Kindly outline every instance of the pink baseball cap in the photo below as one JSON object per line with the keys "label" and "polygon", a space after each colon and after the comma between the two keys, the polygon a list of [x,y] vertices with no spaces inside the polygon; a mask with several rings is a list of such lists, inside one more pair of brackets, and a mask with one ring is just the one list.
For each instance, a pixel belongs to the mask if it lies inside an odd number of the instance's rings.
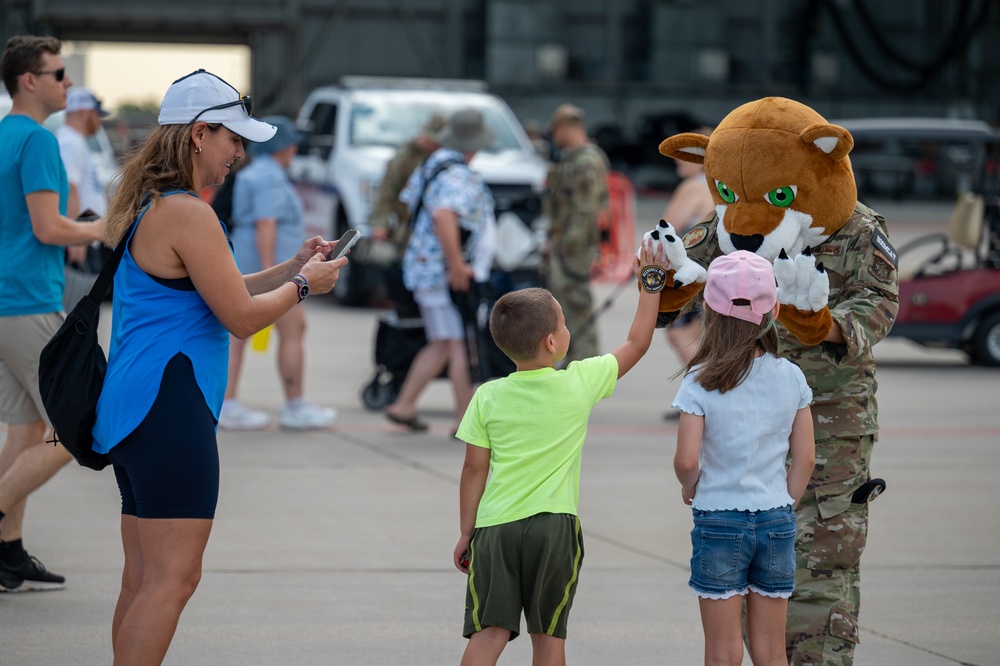
{"label": "pink baseball cap", "polygon": [[[704,292],[704,300],[711,309],[723,315],[736,318],[756,324],[760,324],[764,316],[772,310],[777,300],[775,279],[772,264],[757,254],[742,250],[721,256],[712,261],[709,267]],[[749,301],[749,307],[742,305],[736,305],[732,302],[739,299]]]}

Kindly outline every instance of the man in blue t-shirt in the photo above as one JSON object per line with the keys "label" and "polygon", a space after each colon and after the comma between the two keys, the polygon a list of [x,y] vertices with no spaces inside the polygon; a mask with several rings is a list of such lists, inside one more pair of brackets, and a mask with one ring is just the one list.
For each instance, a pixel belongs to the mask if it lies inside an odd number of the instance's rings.
{"label": "man in blue t-shirt", "polygon": [[0,421],[7,424],[7,437],[0,455],[0,593],[63,588],[65,579],[50,572],[24,550],[21,538],[25,498],[71,459],[63,447],[45,445],[48,424],[38,388],[38,362],[41,349],[63,322],[64,246],[85,244],[102,239],[104,222],[78,223],[65,217],[69,188],[56,137],[41,125],[48,116],[66,107],[67,90],[72,84],[60,55],[61,44],[56,38],[21,35],[8,40],[0,64],[3,81],[13,101],[10,114],[0,121],[0,241],[3,245],[4,260],[0,266]]}

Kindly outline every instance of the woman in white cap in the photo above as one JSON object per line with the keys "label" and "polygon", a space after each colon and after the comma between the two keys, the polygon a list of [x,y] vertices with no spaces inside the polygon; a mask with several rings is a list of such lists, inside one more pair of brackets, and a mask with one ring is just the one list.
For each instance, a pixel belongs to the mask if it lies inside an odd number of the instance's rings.
{"label": "woman in white cap", "polygon": [[122,497],[121,529],[125,560],[121,590],[113,620],[112,635],[115,664],[157,664],[163,660],[183,608],[200,581],[202,557],[212,525],[220,485],[216,427],[226,385],[230,333],[244,339],[283,316],[308,294],[330,292],[345,261],[323,261],[333,246],[319,237],[307,240],[293,258],[254,275],[241,275],[222,226],[209,205],[194,194],[223,180],[235,162],[244,156],[243,140],[267,141],[276,128],[251,117],[250,99],[219,78],[201,69],[170,85],[161,105],[158,126],[126,162],[107,216],[106,239],[109,244],[128,243],[114,281],[112,336],[108,369],[97,412],[93,449],[110,457]]}

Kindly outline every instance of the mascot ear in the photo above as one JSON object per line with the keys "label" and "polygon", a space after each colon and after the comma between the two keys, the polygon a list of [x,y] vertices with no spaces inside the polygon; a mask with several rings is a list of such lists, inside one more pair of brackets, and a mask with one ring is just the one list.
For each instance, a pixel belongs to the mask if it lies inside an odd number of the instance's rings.
{"label": "mascot ear", "polygon": [[844,159],[854,146],[853,138],[845,128],[832,124],[820,123],[811,125],[801,132],[800,137],[804,143],[812,143],[835,162]]}
{"label": "mascot ear", "polygon": [[705,153],[709,142],[709,137],[699,133],[683,133],[668,138],[662,141],[659,147],[659,152],[665,156],[682,161],[700,164],[704,164]]}

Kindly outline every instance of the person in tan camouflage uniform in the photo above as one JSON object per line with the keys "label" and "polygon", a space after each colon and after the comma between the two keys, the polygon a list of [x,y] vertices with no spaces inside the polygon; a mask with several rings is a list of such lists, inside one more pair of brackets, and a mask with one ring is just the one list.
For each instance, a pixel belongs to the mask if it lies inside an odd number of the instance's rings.
{"label": "person in tan camouflage uniform", "polygon": [[[716,204],[716,215],[686,231],[682,241],[688,257],[703,268],[722,253],[746,248],[774,262],[782,308],[778,318],[779,354],[800,366],[813,393],[816,464],[806,491],[796,509],[796,581],[786,624],[786,646],[789,665],[850,666],[859,637],[860,561],[868,531],[868,503],[885,485],[870,476],[870,458],[878,434],[874,346],[890,331],[898,309],[897,256],[888,239],[885,219],[859,202],[848,154],[854,143],[849,133],[800,103],[782,98],[764,98],[734,109],[709,138],[695,134],[676,135],[661,143],[660,152],[669,157],[703,162]],[[670,323],[685,304],[700,301],[698,279],[679,285],[671,275],[661,297],[659,325]],[[784,259],[792,259],[791,279],[810,293],[809,302],[782,300],[783,280],[777,267]],[[815,287],[828,279],[828,296]]]}
{"label": "person in tan camouflage uniform", "polygon": [[388,241],[393,244],[397,257],[404,249],[409,213],[407,205],[400,201],[399,197],[411,174],[435,151],[440,147],[438,137],[447,125],[447,118],[439,113],[434,113],[426,121],[417,135],[398,147],[397,151],[388,163],[383,177],[377,189],[374,204],[368,220],[373,238],[378,241]]}
{"label": "person in tan camouflage uniform", "polygon": [[562,151],[561,159],[550,170],[548,177],[548,194],[544,201],[545,212],[552,222],[543,255],[542,276],[556,299],[562,304],[568,328],[573,335],[565,363],[599,355],[597,330],[593,323],[585,324],[593,309],[593,301],[589,285],[591,266],[598,257],[599,245],[598,217],[608,204],[607,178],[609,163],[606,154],[589,139],[584,123],[584,112],[576,106],[565,104],[555,110],[550,125],[553,145]]}

